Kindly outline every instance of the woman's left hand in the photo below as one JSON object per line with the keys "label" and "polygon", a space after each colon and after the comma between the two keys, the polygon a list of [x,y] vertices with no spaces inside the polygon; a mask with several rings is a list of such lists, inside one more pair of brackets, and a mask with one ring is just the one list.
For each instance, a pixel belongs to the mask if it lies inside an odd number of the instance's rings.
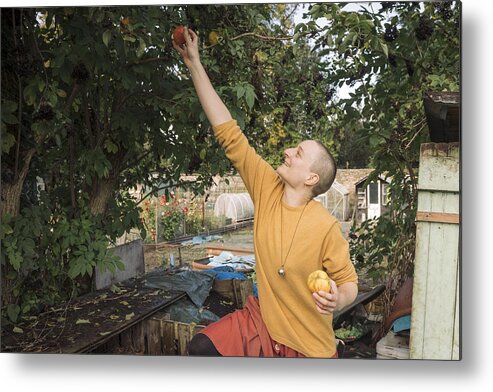
{"label": "woman's left hand", "polygon": [[324,314],[331,314],[337,309],[338,299],[339,295],[336,283],[330,278],[331,292],[326,291],[322,291],[314,292],[312,295],[315,301],[316,307],[319,313]]}

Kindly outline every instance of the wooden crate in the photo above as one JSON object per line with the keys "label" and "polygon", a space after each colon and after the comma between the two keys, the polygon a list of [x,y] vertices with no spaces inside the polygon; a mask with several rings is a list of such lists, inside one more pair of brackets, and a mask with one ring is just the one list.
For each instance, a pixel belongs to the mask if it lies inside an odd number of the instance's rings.
{"label": "wooden crate", "polygon": [[232,280],[215,280],[213,284],[212,290],[213,290],[222,296],[233,302],[236,308],[239,309],[243,308],[246,303],[247,297],[253,294],[253,284],[250,279],[244,280],[240,280],[234,279]]}
{"label": "wooden crate", "polygon": [[[206,326],[193,323],[186,323],[170,319],[169,312],[165,309],[155,313],[151,316],[107,341],[96,349],[91,352],[96,353],[115,354],[146,355],[165,355],[184,356],[188,355],[188,347],[192,337]],[[247,297],[253,294],[253,285],[251,280],[215,280],[212,290],[216,292],[233,303],[236,309],[241,309],[245,305]]]}
{"label": "wooden crate", "polygon": [[91,353],[117,354],[140,355],[176,355],[183,356],[188,355],[188,345],[195,334],[206,326],[190,323],[185,323],[169,320],[169,315],[162,311],[146,319],[102,344]]}
{"label": "wooden crate", "polygon": [[167,319],[169,316],[163,313],[159,313],[147,320],[148,355],[169,355],[184,356],[188,355],[188,347],[192,337],[206,326],[198,325],[194,323],[185,323]]}

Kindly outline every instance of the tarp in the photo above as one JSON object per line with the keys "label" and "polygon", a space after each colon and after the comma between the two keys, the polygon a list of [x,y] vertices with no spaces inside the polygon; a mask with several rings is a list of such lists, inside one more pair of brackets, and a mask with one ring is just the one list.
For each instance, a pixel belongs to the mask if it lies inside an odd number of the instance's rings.
{"label": "tarp", "polygon": [[177,321],[185,323],[194,323],[198,324],[207,321],[213,322],[219,320],[220,317],[208,310],[201,307],[197,307],[189,300],[191,299],[185,297],[172,305],[168,308],[170,313],[171,320]]}
{"label": "tarp", "polygon": [[214,276],[204,273],[185,270],[172,275],[163,273],[164,274],[153,274],[148,276],[147,279],[146,286],[156,288],[186,292],[191,301],[198,307],[200,308],[208,297],[214,281]]}

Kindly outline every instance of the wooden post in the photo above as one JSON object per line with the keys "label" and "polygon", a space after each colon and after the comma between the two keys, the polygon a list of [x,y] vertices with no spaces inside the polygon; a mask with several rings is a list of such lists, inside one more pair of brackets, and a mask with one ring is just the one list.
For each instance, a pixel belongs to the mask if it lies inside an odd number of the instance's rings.
{"label": "wooden post", "polygon": [[155,217],[155,243],[157,247],[158,241],[158,204],[156,200]]}
{"label": "wooden post", "polygon": [[410,348],[410,359],[460,360],[459,344],[460,340],[459,320],[460,316],[459,291],[460,264],[459,259],[459,199],[460,195],[459,182],[459,143],[441,144],[430,143],[421,145],[418,191],[418,210],[416,222],[416,250],[413,291]]}

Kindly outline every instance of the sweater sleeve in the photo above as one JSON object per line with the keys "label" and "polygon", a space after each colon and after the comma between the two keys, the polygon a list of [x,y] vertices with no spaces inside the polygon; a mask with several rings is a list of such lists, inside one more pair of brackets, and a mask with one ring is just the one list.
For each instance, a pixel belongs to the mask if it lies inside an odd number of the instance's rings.
{"label": "sweater sleeve", "polygon": [[231,120],[213,128],[216,137],[221,146],[225,149],[226,155],[233,165],[238,171],[254,203],[258,200],[262,188],[265,183],[275,183],[279,181],[278,175],[270,165],[257,154],[254,148],[250,146],[247,139],[237,124],[236,120]]}
{"label": "sweater sleeve", "polygon": [[335,281],[338,287],[343,283],[352,282],[358,283],[358,278],[354,266],[351,261],[349,251],[349,244],[342,234],[340,226],[336,221],[331,227],[327,234],[324,243],[323,265],[331,279]]}

